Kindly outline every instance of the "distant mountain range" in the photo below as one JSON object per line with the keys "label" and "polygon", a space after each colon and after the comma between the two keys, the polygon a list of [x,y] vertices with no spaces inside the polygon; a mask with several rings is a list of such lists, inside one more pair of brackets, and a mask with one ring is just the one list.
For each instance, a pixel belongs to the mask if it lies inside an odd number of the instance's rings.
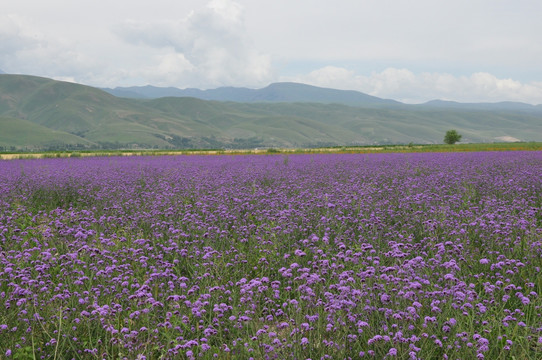
{"label": "distant mountain range", "polygon": [[274,83],[262,89],[255,89],[232,87],[221,87],[216,89],[202,90],[190,88],[185,90],[172,87],[163,88],[151,86],[133,87],[118,87],[114,89],[102,89],[116,96],[131,98],[143,98],[152,99],[164,97],[191,97],[206,100],[240,102],[246,103],[263,102],[290,102],[333,103],[355,106],[366,106],[383,105],[388,106],[401,104],[400,102],[378,98],[357,91],[329,89],[297,83],[285,82],[281,83]]}
{"label": "distant mountain range", "polygon": [[[154,99],[164,97],[191,97],[205,100],[224,101],[250,103],[266,102],[270,103],[285,102],[289,103],[298,102],[333,104],[339,104],[362,107],[387,107],[406,105],[395,100],[383,99],[353,90],[340,90],[318,87],[299,83],[283,82],[281,83],[274,83],[264,88],[254,89],[239,87],[222,87],[214,89],[204,90],[191,88],[181,89],[173,87],[137,86],[129,87],[103,88],[103,90],[115,96],[136,99]],[[480,103],[463,103],[439,100],[434,100],[420,105],[424,107],[483,110],[542,111],[542,104],[535,106],[528,104],[517,102]]]}
{"label": "distant mountain range", "polygon": [[467,110],[475,110],[498,111],[537,112],[542,112],[542,104],[534,105],[518,102],[512,102],[480,103],[462,103],[451,101],[433,100],[420,105],[426,108],[460,109]]}
{"label": "distant mountain range", "polygon": [[542,107],[519,103],[468,104],[440,101],[433,101],[420,105],[407,105],[396,101],[377,98],[360,92],[329,89],[294,83],[276,83],[262,89],[226,88],[207,90],[146,87],[122,88],[103,90],[87,86],[31,76],[2,74],[0,78],[0,148],[9,149],[120,148],[243,148],[266,147],[305,147],[339,145],[357,145],[413,143],[442,143],[445,130],[455,129],[462,134],[464,142],[527,141],[542,141]]}

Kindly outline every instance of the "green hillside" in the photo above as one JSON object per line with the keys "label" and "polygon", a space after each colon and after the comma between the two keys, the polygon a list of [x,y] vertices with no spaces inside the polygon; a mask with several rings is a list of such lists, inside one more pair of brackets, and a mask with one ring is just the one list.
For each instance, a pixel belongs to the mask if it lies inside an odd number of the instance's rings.
{"label": "green hillside", "polygon": [[97,145],[87,140],[71,134],[62,131],[50,129],[23,119],[10,118],[0,116],[0,148],[9,149],[12,147],[18,148],[23,147],[27,149],[54,148],[62,148],[67,145],[74,146],[78,144],[85,147]]}
{"label": "green hillside", "polygon": [[518,139],[524,141],[542,141],[542,112],[505,109],[493,110],[486,108],[452,108],[444,106],[411,106],[395,103],[390,106],[354,107],[345,105],[301,102],[253,103],[209,101],[185,97],[169,97],[150,100],[120,98],[93,87],[30,76],[1,74],[0,79],[0,146],[43,149],[56,147],[133,148],[203,148],[304,147],[331,145],[360,145],[410,143],[441,143],[446,130],[453,128],[462,134],[464,142],[493,142],[502,139]]}

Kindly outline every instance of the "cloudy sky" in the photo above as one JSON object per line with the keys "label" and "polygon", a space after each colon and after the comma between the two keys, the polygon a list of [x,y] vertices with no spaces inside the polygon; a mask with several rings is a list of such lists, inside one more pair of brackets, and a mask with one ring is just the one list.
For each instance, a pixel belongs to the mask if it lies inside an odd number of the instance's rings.
{"label": "cloudy sky", "polygon": [[259,88],[278,81],[295,81],[326,87],[357,90],[376,96],[412,103],[418,103],[437,98],[464,102],[497,101],[520,101],[533,104],[542,104],[542,1],[534,0],[207,0],[157,0],[149,1],[107,0],[80,1],[66,0],[17,0],[3,3],[0,18],[0,69],[8,73],[37,75],[102,87],[144,85],[207,88],[223,86],[239,86]]}

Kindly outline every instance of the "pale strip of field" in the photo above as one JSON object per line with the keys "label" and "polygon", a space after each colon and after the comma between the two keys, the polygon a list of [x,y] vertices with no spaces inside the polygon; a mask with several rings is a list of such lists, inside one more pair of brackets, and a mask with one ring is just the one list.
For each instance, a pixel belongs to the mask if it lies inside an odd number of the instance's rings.
{"label": "pale strip of field", "polygon": [[6,154],[0,154],[0,159],[4,160],[23,159],[55,158],[56,157],[81,157],[104,156],[132,156],[139,155],[137,156],[150,155],[169,155],[192,154],[212,154],[225,153],[222,151],[211,151],[173,152],[153,152],[149,151],[149,152],[142,151],[140,152],[93,152],[75,153],[75,155],[71,153],[57,153],[59,154],[51,153],[28,153]]}
{"label": "pale strip of field", "polygon": [[0,159],[5,160],[7,160],[18,159],[22,157],[29,158],[40,158],[44,155],[42,154],[0,154]]}

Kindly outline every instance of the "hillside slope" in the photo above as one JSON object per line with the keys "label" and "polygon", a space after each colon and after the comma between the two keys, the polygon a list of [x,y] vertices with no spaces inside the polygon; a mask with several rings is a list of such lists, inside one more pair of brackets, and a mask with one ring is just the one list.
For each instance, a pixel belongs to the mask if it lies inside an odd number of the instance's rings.
{"label": "hillside slope", "polygon": [[[503,139],[517,139],[525,141],[542,141],[542,113],[521,109],[490,110],[486,107],[470,108],[447,106],[410,106],[399,104],[360,107],[312,102],[229,102],[209,101],[187,97],[169,97],[153,99],[131,99],[116,97],[93,87],[30,76],[0,74],[0,116],[4,118],[0,124],[2,146],[42,148],[65,146],[99,147],[112,148],[120,147],[155,148],[198,148],[305,147],[329,145],[360,145],[406,143],[441,143],[446,130],[453,128],[463,134],[463,142],[491,142]],[[295,97],[295,90],[288,98]]]}
{"label": "hillside slope", "polygon": [[43,148],[56,149],[62,149],[68,146],[75,147],[79,144],[82,148],[96,146],[97,144],[69,133],[63,131],[55,130],[33,123],[27,120],[0,116],[0,147],[7,150],[15,148],[25,147],[27,149],[39,149]]}

